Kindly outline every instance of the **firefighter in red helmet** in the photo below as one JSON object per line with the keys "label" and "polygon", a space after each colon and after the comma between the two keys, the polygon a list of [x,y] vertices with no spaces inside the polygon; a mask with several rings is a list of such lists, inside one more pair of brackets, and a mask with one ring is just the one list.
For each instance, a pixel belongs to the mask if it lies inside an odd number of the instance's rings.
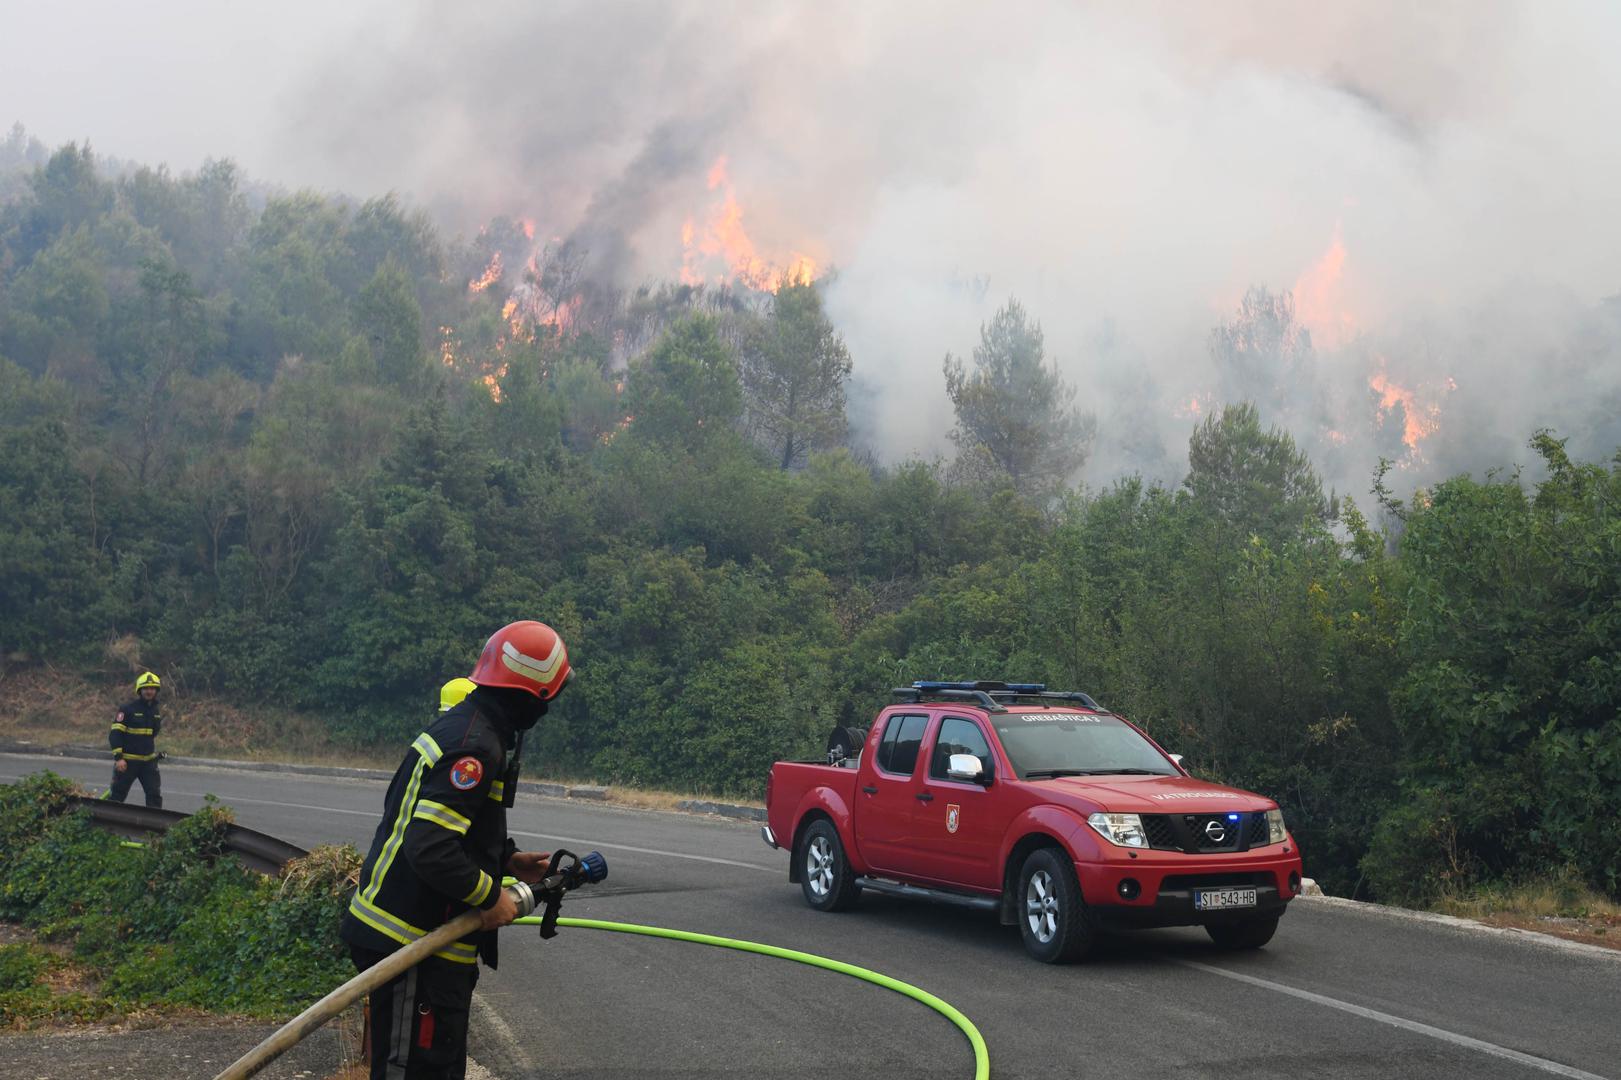
{"label": "firefighter in red helmet", "polygon": [[507,834],[505,811],[511,804],[523,734],[538,721],[572,675],[565,644],[553,629],[536,621],[511,622],[490,637],[470,678],[475,687],[464,700],[443,712],[413,743],[391,781],[381,819],[340,932],[361,971],[472,907],[483,911],[483,929],[440,951],[371,994],[371,1077],[460,1078],[465,1073],[468,1012],[480,960],[492,968],[497,964],[496,930],[516,917],[516,908],[500,884],[503,873],[536,884],[545,873],[550,853],[520,852]]}

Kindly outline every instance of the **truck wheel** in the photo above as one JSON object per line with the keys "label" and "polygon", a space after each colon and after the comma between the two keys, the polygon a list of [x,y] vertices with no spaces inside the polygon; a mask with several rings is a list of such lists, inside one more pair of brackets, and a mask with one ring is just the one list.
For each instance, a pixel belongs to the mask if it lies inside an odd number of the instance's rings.
{"label": "truck wheel", "polygon": [[1046,963],[1066,963],[1082,959],[1090,949],[1096,936],[1094,917],[1084,902],[1073,865],[1065,853],[1055,848],[1041,848],[1032,852],[1025,860],[1019,876],[1016,906],[1022,938],[1027,952],[1034,958]]}
{"label": "truck wheel", "polygon": [[1259,917],[1241,921],[1206,925],[1205,929],[1212,940],[1219,948],[1232,950],[1256,949],[1266,945],[1274,935],[1279,923],[1279,916]]}
{"label": "truck wheel", "polygon": [[837,911],[851,906],[859,893],[854,874],[846,857],[836,828],[829,820],[819,819],[811,824],[804,833],[797,856],[801,861],[801,884],[806,901],[813,908],[823,911]]}

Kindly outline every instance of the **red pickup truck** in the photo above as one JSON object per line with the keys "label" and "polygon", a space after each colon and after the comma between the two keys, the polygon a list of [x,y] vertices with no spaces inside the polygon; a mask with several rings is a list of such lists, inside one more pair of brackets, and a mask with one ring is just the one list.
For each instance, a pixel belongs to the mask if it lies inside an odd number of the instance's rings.
{"label": "red pickup truck", "polygon": [[1079,692],[1050,692],[1038,684],[920,682],[895,691],[902,701],[882,710],[868,733],[836,731],[827,762],[776,762],[767,781],[765,843],[791,852],[789,876],[813,908],[831,912],[851,905],[863,890],[941,901],[998,912],[1004,925],[1018,925],[1028,953],[1046,963],[1081,959],[1105,928],[1202,925],[1219,947],[1258,948],[1270,940],[1289,901],[1300,892],[1303,861],[1274,800],[1194,778],[1144,732]]}

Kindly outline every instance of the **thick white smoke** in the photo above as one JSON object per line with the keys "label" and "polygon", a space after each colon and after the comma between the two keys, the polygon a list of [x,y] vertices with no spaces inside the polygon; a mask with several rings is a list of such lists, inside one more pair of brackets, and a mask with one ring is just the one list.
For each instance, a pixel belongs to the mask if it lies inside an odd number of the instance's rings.
{"label": "thick white smoke", "polygon": [[[1541,424],[1575,436],[1578,450],[1606,453],[1618,442],[1619,316],[1602,302],[1621,288],[1621,245],[1613,207],[1621,182],[1621,68],[1608,53],[1621,37],[1621,8],[1600,3],[1114,4],[847,3],[782,6],[659,1],[625,5],[489,3],[408,15],[342,42],[299,79],[280,139],[285,159],[311,180],[359,191],[400,188],[468,229],[494,213],[529,215],[554,234],[589,237],[603,269],[628,281],[672,277],[681,265],[680,224],[706,207],[708,166],[724,152],[750,234],[763,253],[802,251],[838,268],[827,301],[850,346],[863,399],[853,407],[869,441],[887,457],[944,451],[951,420],[939,368],[943,354],[971,350],[980,321],[1015,295],[1044,323],[1050,351],[1102,422],[1088,483],[1134,468],[1176,477],[1188,430],[1233,382],[1209,352],[1210,328],[1233,316],[1248,287],[1301,288],[1297,311],[1318,346],[1288,386],[1245,386],[1319,458],[1331,482],[1360,492],[1378,454],[1403,455],[1411,478],[1525,458],[1524,439]],[[1407,422],[1368,381],[1381,372],[1420,416],[1416,452],[1401,442]]]}

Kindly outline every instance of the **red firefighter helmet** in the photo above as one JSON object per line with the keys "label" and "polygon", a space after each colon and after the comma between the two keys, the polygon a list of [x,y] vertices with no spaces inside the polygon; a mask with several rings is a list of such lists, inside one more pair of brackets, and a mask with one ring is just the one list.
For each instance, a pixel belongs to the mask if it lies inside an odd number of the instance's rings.
{"label": "red firefighter helmet", "polygon": [[556,698],[572,674],[564,641],[551,627],[537,621],[518,621],[503,627],[490,637],[470,678],[478,686],[517,688],[528,691],[544,702]]}

